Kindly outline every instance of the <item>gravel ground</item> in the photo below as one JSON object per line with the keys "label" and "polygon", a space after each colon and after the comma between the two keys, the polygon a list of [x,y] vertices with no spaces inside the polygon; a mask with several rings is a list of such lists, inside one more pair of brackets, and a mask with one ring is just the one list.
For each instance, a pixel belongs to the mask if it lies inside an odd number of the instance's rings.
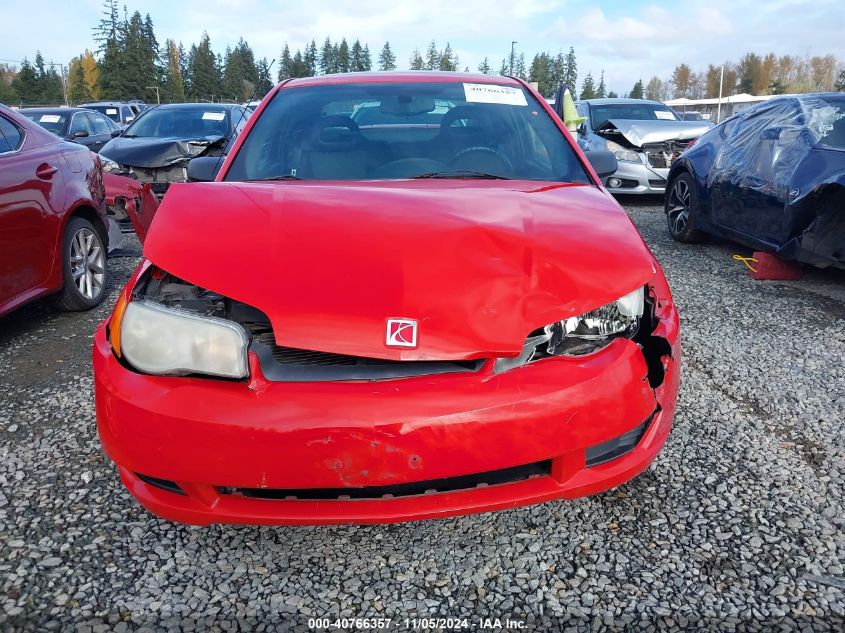
{"label": "gravel ground", "polygon": [[307,630],[309,617],[389,616],[406,629],[405,618],[436,616],[466,617],[469,630],[481,628],[484,617],[516,620],[528,630],[601,629],[842,630],[845,607],[845,512],[843,508],[845,389],[845,274],[812,270],[802,282],[754,282],[729,255],[744,250],[723,242],[687,247],[669,241],[657,201],[623,201],[665,268],[682,314],[685,358],[684,376],[673,435],[652,467],[631,483],[596,497],[489,514],[392,526],[288,528],[224,527],[197,528],[172,524],[151,516],[133,502],[100,449],[95,429],[90,361],[91,332],[110,309],[135,260],[113,259],[110,301],[88,314],[56,314],[42,301],[0,320],[0,630],[130,631],[135,630]]}

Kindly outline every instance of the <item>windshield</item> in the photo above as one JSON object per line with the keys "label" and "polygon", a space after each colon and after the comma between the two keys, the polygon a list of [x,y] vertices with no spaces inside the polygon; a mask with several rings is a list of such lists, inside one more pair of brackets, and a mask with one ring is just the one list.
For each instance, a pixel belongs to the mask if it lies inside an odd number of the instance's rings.
{"label": "windshield", "polygon": [[68,114],[63,114],[38,112],[34,112],[22,110],[20,113],[50,132],[57,135],[61,135],[65,129],[68,116]]}
{"label": "windshield", "polygon": [[118,106],[94,105],[89,105],[87,106],[82,106],[87,109],[94,110],[101,113],[105,115],[117,123],[121,122],[119,110]]}
{"label": "windshield", "polygon": [[208,137],[222,137],[227,135],[228,127],[226,109],[212,106],[197,105],[185,107],[159,107],[145,110],[126,130],[124,137],[174,138],[197,139]]}
{"label": "windshield", "polygon": [[423,177],[432,178],[498,178],[587,183],[591,182],[566,138],[533,96],[519,86],[449,82],[404,83],[388,82],[293,87],[281,90],[265,108],[236,155],[224,179],[229,181],[283,179],[330,180],[374,180]]}
{"label": "windshield", "polygon": [[845,150],[845,98],[829,97],[820,97],[811,112],[806,115],[808,125],[817,141],[816,145],[824,148],[841,150]]}
{"label": "windshield", "polygon": [[594,105],[590,105],[590,116],[592,129],[597,129],[610,119],[637,120],[664,120],[675,121],[680,120],[677,114],[667,106],[645,102],[643,103],[625,103]]}

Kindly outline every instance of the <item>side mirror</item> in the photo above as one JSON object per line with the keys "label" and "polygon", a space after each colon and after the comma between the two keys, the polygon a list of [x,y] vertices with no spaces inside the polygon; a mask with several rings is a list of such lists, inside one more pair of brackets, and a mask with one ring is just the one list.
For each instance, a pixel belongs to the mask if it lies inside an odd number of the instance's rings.
{"label": "side mirror", "polygon": [[73,137],[76,138],[82,138],[87,137],[89,136],[89,132],[85,130],[78,130],[73,133]]}
{"label": "side mirror", "polygon": [[585,154],[596,173],[602,179],[615,173],[618,168],[618,162],[614,153],[605,149],[589,149],[584,151]]}
{"label": "side mirror", "polygon": [[187,178],[188,182],[212,182],[216,177],[219,167],[223,162],[222,157],[198,157],[190,160],[187,167]]}
{"label": "side mirror", "polygon": [[118,129],[116,130],[112,130],[110,134],[111,138],[115,138],[121,135],[122,134],[122,130]]}

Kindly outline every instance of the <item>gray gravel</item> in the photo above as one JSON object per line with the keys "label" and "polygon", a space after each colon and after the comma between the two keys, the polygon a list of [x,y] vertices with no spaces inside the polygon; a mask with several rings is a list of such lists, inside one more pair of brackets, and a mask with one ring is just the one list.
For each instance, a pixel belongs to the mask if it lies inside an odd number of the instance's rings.
{"label": "gray gravel", "polygon": [[682,313],[685,360],[684,377],[673,435],[654,465],[633,482],[597,497],[461,518],[391,526],[290,528],[224,527],[198,528],[176,525],[154,518],[134,503],[101,452],[95,430],[90,362],[91,332],[105,316],[134,264],[132,259],[111,260],[112,282],[109,305],[87,314],[56,314],[42,301],[0,320],[0,630],[154,631],[161,630],[308,630],[308,617],[380,616],[395,619],[431,616],[466,617],[469,630],[479,629],[482,617],[519,619],[530,630],[703,630],[842,630],[845,607],[845,512],[843,508],[845,389],[845,274],[813,270],[802,282],[754,282],[729,255],[745,250],[719,241],[690,247],[670,242],[656,201],[624,203],[665,268]]}

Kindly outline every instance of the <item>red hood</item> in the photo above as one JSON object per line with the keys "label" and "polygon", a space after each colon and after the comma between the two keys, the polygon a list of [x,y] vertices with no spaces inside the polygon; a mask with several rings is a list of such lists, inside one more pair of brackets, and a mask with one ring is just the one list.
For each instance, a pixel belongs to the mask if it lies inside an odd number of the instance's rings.
{"label": "red hood", "polygon": [[[596,187],[513,181],[422,180],[342,183],[197,183],[172,185],[157,214],[144,247],[145,256],[161,268],[181,278],[260,309],[271,319],[279,345],[336,353],[399,360],[464,359],[517,354],[528,333],[541,326],[603,305],[641,286],[654,276],[653,258],[623,210]],[[419,326],[417,349],[391,349],[384,344],[387,318],[417,319]]]}

